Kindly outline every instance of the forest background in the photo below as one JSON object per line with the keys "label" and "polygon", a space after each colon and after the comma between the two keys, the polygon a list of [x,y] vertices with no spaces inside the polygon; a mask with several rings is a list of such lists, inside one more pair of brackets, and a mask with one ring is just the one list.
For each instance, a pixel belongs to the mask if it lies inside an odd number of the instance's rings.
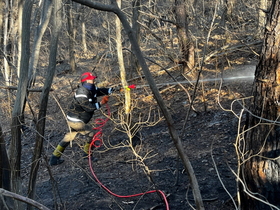
{"label": "forest background", "polygon": [[[236,208],[235,200],[238,188],[233,171],[237,168],[234,147],[238,124],[244,119],[239,116],[241,109],[240,103],[234,103],[241,99],[247,101],[251,96],[253,74],[260,55],[266,20],[266,15],[271,1],[241,1],[237,0],[197,1],[180,0],[170,1],[104,1],[96,3],[92,1],[14,1],[2,0],[1,18],[1,120],[1,166],[2,194],[6,196],[2,202],[4,209],[21,209],[36,206],[52,209],[165,209],[166,207],[157,193],[124,200],[107,194],[92,177],[90,165],[79,157],[80,149],[80,142],[73,142],[73,146],[65,153],[66,162],[62,166],[48,167],[48,159],[53,149],[67,131],[65,113],[78,84],[80,74],[86,71],[91,71],[98,76],[98,87],[121,87],[122,91],[118,91],[110,97],[110,120],[103,129],[103,146],[92,152],[100,159],[93,167],[107,186],[125,195],[157,189],[165,192],[171,209],[191,209],[193,205],[198,209],[223,209]],[[123,23],[121,13],[125,15],[131,27],[122,29],[118,17]],[[104,109],[96,114],[96,118],[106,118],[108,109]],[[7,198],[20,196],[27,205]],[[136,89],[129,90],[125,87],[135,83]],[[84,6],[76,2],[91,4],[95,9]],[[120,14],[116,9],[116,3],[122,8]],[[140,46],[143,60],[135,43]],[[130,33],[134,35],[135,40],[131,40]]]}

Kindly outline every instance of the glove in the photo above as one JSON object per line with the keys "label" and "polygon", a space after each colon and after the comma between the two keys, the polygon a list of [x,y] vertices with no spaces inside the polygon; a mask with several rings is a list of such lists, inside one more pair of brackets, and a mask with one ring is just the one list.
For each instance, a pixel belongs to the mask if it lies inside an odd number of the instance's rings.
{"label": "glove", "polygon": [[100,103],[101,105],[106,104],[109,100],[109,96],[106,95],[105,97],[104,95]]}
{"label": "glove", "polygon": [[115,89],[116,88],[112,87],[108,89],[108,93],[109,95],[113,93],[115,90]]}

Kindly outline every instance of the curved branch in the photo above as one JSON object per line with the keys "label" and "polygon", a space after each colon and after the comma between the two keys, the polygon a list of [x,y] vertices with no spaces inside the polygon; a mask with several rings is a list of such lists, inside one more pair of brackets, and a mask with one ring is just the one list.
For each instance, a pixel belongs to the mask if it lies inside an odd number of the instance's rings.
{"label": "curved branch", "polygon": [[43,205],[33,200],[28,198],[12,192],[6,190],[2,188],[0,188],[0,195],[4,195],[5,196],[10,197],[23,202],[31,205],[41,210],[50,210],[50,209]]}
{"label": "curved branch", "polygon": [[100,3],[87,0],[73,0],[73,1],[89,7],[95,9],[102,11],[112,12],[116,13],[116,9],[117,9],[114,5],[110,5],[102,4]]}

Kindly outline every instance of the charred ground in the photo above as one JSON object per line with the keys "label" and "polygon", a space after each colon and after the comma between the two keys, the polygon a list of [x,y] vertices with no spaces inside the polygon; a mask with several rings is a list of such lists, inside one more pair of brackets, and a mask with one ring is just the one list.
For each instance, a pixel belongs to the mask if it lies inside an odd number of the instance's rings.
{"label": "charred ground", "polygon": [[[94,156],[100,159],[91,166],[81,156],[80,142],[73,142],[72,147],[68,147],[63,156],[65,162],[59,166],[49,167],[48,160],[54,148],[68,130],[64,114],[77,86],[80,73],[94,69],[98,76],[99,87],[120,84],[117,59],[114,52],[109,51],[107,37],[110,32],[102,24],[104,13],[96,14],[91,10],[88,16],[89,38],[88,53],[82,53],[81,45],[76,44],[77,74],[70,74],[68,57],[67,36],[61,38],[58,54],[59,59],[49,101],[45,132],[44,150],[37,179],[37,188],[35,200],[51,209],[80,210],[95,209],[99,210],[120,209],[130,210],[165,209],[164,203],[158,193],[149,194],[132,198],[118,198],[109,194],[98,185],[92,175],[91,168],[101,182],[113,192],[120,195],[130,195],[157,189],[166,193],[170,209],[193,209],[189,206],[194,204],[189,180],[168,132],[166,123],[158,111],[158,107],[141,73],[132,76],[138,78],[129,83],[142,87],[131,91],[133,102],[133,123],[139,122],[139,115],[142,123],[148,119],[153,125],[144,124],[140,132],[140,144],[135,147],[138,157],[128,145],[128,137],[122,129],[121,122],[124,95],[121,91],[112,95],[109,102],[112,118],[103,128],[103,146],[93,151]],[[259,41],[255,39],[256,8],[240,5],[235,10],[237,14],[232,21],[228,32],[219,27],[212,31],[210,41],[206,44],[205,42],[212,16],[214,2],[210,1],[206,12],[200,8],[205,6],[197,5],[196,16],[204,18],[193,22],[190,29],[197,39],[197,54],[202,57],[204,46],[208,49],[206,53],[213,56],[204,64],[200,79],[218,79],[216,80],[199,84],[193,106],[195,110],[190,112],[182,139],[184,148],[193,166],[204,201],[205,210],[231,210],[232,203],[229,194],[234,197],[236,193],[235,177],[231,170],[235,170],[237,165],[234,146],[238,129],[238,120],[235,115],[239,116],[242,106],[249,106],[253,80],[232,79],[221,82],[220,77],[242,76],[252,74],[260,48]],[[157,84],[162,84],[159,89],[174,120],[175,126],[180,134],[190,106],[190,98],[194,92],[194,83],[188,83],[180,68],[173,68],[180,57],[178,39],[169,33],[171,28],[176,35],[175,25],[166,24],[165,28],[154,27],[152,32],[164,38],[164,48],[148,32],[144,34],[141,48],[146,57],[150,59],[148,65]],[[25,113],[25,128],[22,133],[22,165],[23,195],[26,195],[36,133],[34,122],[37,116],[40,93],[31,91]],[[6,90],[1,90],[1,103],[2,126],[8,148],[11,137],[10,126],[12,104],[15,99],[15,92],[11,92],[9,99]],[[48,43],[43,47],[36,85],[36,89],[44,85],[44,74],[48,65]],[[170,69],[172,76],[183,83],[188,92],[182,89],[179,85],[165,84],[174,82],[162,68],[151,62],[151,59]],[[96,112],[95,117],[105,119],[106,110],[103,106],[102,112]],[[124,53],[126,66],[128,66],[131,56],[126,50]],[[130,50],[130,44],[126,39],[124,47]],[[198,75],[192,75],[189,79],[195,81]],[[171,54],[174,58],[172,62],[168,58]],[[171,8],[166,4],[167,12]],[[116,17],[109,16],[110,21]],[[51,40],[48,35],[45,40]],[[240,122],[245,119],[241,116]]]}
{"label": "charred ground", "polygon": [[[78,80],[78,76],[63,74],[55,78],[48,111],[44,150],[44,155],[42,159],[37,181],[37,189],[36,200],[51,209],[83,210],[94,209],[165,209],[164,203],[159,193],[153,193],[131,198],[119,198],[111,195],[101,188],[92,175],[91,168],[100,181],[113,192],[119,195],[129,195],[146,192],[155,189],[163,191],[167,196],[170,209],[192,209],[188,204],[194,205],[188,176],[180,160],[178,160],[176,149],[169,135],[166,123],[160,113],[148,87],[144,87],[132,90],[132,96],[134,103],[134,122],[139,121],[139,115],[144,122],[151,115],[150,122],[158,122],[153,125],[145,125],[140,131],[141,142],[134,149],[141,158],[137,158],[128,144],[128,137],[122,130],[120,118],[122,106],[123,92],[118,92],[111,96],[109,104],[112,118],[103,128],[103,146],[93,151],[94,156],[99,159],[90,166],[87,160],[82,159],[81,150],[79,146],[80,142],[73,142],[72,147],[68,147],[63,156],[65,162],[59,166],[49,167],[47,162],[54,148],[63,137],[68,128],[63,114],[66,110]],[[200,84],[194,105],[195,111],[191,111],[182,140],[186,152],[189,157],[197,177],[206,209],[229,209],[232,204],[230,197],[224,188],[234,197],[236,193],[235,177],[231,170],[235,170],[237,165],[234,144],[236,139],[238,120],[233,113],[238,114],[242,108],[237,99],[248,97],[251,95],[253,79],[243,80],[225,80],[222,84],[219,79],[217,81],[207,82]],[[158,86],[173,117],[177,130],[181,131],[189,106],[186,92],[177,85]],[[28,179],[35,135],[32,119],[25,119],[28,125],[23,134],[23,147],[22,174],[23,181]],[[255,63],[248,65],[236,66],[225,71],[225,77],[253,74]],[[159,74],[158,70],[156,78],[157,83],[165,83],[171,79],[164,73]],[[95,118],[106,119],[107,110],[103,106],[102,111],[96,113]],[[204,78],[217,78],[218,73],[206,73]],[[191,84],[183,84],[191,93],[192,89]],[[180,82],[180,72],[174,72]],[[24,181],[24,191],[26,191],[28,182]],[[35,101],[38,97],[35,92],[33,98]],[[143,82],[135,80],[138,85]],[[247,98],[244,103],[250,103]]]}

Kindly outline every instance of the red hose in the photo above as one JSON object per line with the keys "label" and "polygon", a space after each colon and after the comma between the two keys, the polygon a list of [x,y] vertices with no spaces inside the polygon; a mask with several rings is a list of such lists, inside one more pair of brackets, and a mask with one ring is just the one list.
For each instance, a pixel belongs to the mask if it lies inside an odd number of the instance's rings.
{"label": "red hose", "polygon": [[[146,194],[155,193],[155,192],[160,193],[164,201],[166,208],[166,210],[169,210],[169,205],[166,197],[164,193],[160,190],[154,190],[148,191],[144,193],[140,193],[131,195],[119,195],[115,193],[114,193],[104,185],[102,183],[98,178],[95,173],[92,166],[91,155],[91,149],[93,146],[96,147],[100,147],[102,144],[102,138],[101,140],[102,134],[102,128],[106,123],[109,119],[109,118],[104,119],[97,119],[96,118],[95,123],[99,125],[98,127],[92,129],[97,130],[98,130],[96,134],[94,135],[92,140],[90,144],[89,151],[89,165],[91,172],[93,176],[100,186],[110,194],[116,197],[121,198],[129,198],[134,197],[141,196]],[[108,116],[110,116],[110,111],[108,103],[107,105]]]}

